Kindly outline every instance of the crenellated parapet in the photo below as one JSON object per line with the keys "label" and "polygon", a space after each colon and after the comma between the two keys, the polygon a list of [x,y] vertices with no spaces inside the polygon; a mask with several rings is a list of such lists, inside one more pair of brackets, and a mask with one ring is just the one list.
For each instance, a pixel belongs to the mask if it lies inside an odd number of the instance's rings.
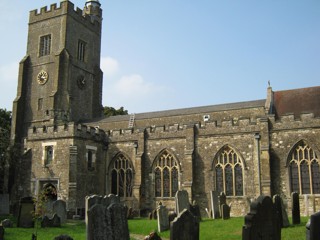
{"label": "crenellated parapet", "polygon": [[28,140],[35,140],[61,138],[70,138],[74,137],[77,138],[90,139],[96,141],[105,141],[106,137],[106,136],[105,132],[97,127],[96,127],[89,126],[81,124],[70,123],[62,125],[46,126],[34,126],[28,129]]}
{"label": "crenellated parapet", "polygon": [[[81,9],[77,7],[76,10],[73,3],[69,1],[62,1],[59,5],[55,4],[50,5],[49,9],[47,6],[41,8],[40,10],[36,9],[37,10],[30,11],[29,18],[29,23],[31,24],[43,21],[49,19],[54,18],[59,16],[68,15],[81,22],[81,23],[94,30],[99,31],[101,30],[101,22],[87,14]],[[102,10],[100,10],[101,12],[100,13],[102,14]]]}
{"label": "crenellated parapet", "polygon": [[269,118],[272,125],[273,130],[292,129],[303,128],[319,128],[320,121],[320,117],[315,117],[313,113],[303,113],[298,117],[293,114],[289,114],[281,116],[279,119],[276,119],[274,115],[271,115]]}

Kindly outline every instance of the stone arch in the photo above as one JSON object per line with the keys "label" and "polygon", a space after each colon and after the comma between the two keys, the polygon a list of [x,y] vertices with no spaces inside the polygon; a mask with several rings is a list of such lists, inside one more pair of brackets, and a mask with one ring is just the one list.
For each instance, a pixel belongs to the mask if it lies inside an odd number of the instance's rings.
{"label": "stone arch", "polygon": [[320,166],[320,160],[318,157],[319,155],[315,149],[304,139],[300,139],[297,143],[293,145],[288,154],[286,161],[286,165],[288,173],[288,179],[291,192],[297,192],[300,194],[320,194],[320,172],[319,174]]}
{"label": "stone arch", "polygon": [[125,198],[132,197],[132,193],[134,184],[134,173],[135,175],[133,164],[131,160],[126,154],[122,152],[117,152],[119,153],[115,154],[110,163],[108,167],[108,171],[110,175],[111,191],[111,193]]}
{"label": "stone arch", "polygon": [[179,181],[180,183],[179,176],[181,171],[180,168],[180,163],[176,157],[171,151],[167,149],[163,149],[155,158],[152,165],[151,170],[152,175],[153,173],[154,179],[153,177],[154,183],[154,197],[174,197],[176,192],[179,190]]}
{"label": "stone arch", "polygon": [[244,196],[244,171],[246,168],[246,164],[243,157],[241,155],[236,149],[226,144],[216,153],[213,159],[212,164],[213,179],[214,185],[215,190],[219,192],[224,192],[228,196]]}

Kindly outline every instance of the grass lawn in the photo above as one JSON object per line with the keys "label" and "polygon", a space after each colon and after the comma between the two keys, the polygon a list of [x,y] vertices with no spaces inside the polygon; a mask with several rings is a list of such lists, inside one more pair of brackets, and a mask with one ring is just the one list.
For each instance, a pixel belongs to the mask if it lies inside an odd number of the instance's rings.
{"label": "grass lawn", "polygon": [[[200,240],[210,240],[214,239],[221,240],[232,240],[234,239],[241,240],[243,223],[245,219],[241,218],[233,218],[229,220],[220,220],[204,219],[200,225]],[[56,236],[63,234],[66,234],[70,236],[75,240],[86,240],[85,227],[85,223],[82,221],[68,221],[68,223],[63,225],[61,228],[47,228],[38,230],[38,240],[51,240]],[[140,219],[128,220],[130,233],[144,236],[149,234],[151,232],[157,230],[157,220]],[[282,240],[305,240],[305,227],[308,217],[301,217],[301,225],[292,226],[282,229]],[[15,228],[7,228],[5,231],[5,240],[31,240],[31,236],[35,229]],[[170,239],[170,232],[168,231],[158,234],[163,238]]]}

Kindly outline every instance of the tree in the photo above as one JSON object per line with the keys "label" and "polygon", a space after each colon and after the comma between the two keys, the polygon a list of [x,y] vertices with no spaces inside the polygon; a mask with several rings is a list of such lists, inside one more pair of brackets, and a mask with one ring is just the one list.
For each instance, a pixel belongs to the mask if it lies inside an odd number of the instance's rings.
{"label": "tree", "polygon": [[11,112],[6,110],[7,109],[0,109],[0,177],[0,193],[7,192],[8,190],[8,182],[7,184],[8,178],[8,172],[11,152],[10,143],[11,120]]}
{"label": "tree", "polygon": [[121,115],[128,115],[128,110],[124,110],[123,106],[118,109],[116,109],[112,107],[105,106],[103,109],[104,115],[108,117],[112,116]]}

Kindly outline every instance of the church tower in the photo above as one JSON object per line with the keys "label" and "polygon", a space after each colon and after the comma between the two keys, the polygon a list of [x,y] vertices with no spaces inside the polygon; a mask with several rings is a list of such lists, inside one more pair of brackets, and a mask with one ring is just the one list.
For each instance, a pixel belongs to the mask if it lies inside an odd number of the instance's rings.
{"label": "church tower", "polygon": [[66,1],[61,1],[60,6],[53,4],[50,8],[44,7],[39,11],[35,10],[30,12],[27,48],[27,53],[20,63],[17,96],[13,104],[12,141],[20,141],[26,137],[27,129],[31,127],[50,126],[60,125],[70,122],[79,122],[101,116],[102,110],[102,72],[100,68],[101,36],[102,12],[99,0],[87,1],[83,10],[74,7],[73,3]]}

